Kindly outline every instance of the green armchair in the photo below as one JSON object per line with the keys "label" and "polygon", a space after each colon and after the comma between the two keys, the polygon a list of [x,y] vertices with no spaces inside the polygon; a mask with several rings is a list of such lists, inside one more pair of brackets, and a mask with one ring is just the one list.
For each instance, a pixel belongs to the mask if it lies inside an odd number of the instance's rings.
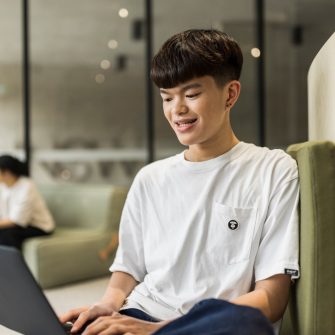
{"label": "green armchair", "polygon": [[281,335],[319,335],[335,334],[335,144],[331,142],[306,142],[299,144],[291,145],[288,149],[288,153],[292,155],[297,161],[299,172],[301,189],[300,202],[300,255],[301,277],[293,286],[288,307],[284,316]]}
{"label": "green armchair", "polygon": [[32,273],[42,287],[47,288],[96,277],[108,274],[113,255],[106,261],[102,261],[99,257],[98,252],[107,245],[111,238],[112,233],[118,231],[121,214],[127,192],[126,188],[121,187],[98,185],[47,185],[39,188],[56,222],[55,232],[51,236],[31,238],[26,240],[23,245],[23,255]]}

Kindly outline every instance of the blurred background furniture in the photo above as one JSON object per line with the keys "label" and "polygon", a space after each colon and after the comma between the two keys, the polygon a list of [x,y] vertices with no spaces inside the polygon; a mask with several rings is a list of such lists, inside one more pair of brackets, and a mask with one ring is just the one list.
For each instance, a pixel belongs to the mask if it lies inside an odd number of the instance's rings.
{"label": "blurred background furniture", "polygon": [[99,251],[109,243],[112,233],[118,231],[121,213],[128,189],[122,187],[99,185],[65,185],[59,184],[44,186],[39,188],[56,222],[56,229],[53,235],[49,236],[28,239],[23,246],[23,255],[32,273],[43,288],[47,288],[96,277],[107,274],[113,255],[112,253],[109,260],[103,261],[99,258]]}
{"label": "blurred background furniture", "polygon": [[301,191],[300,198],[300,256],[301,276],[292,288],[288,309],[285,314],[280,335],[300,335],[335,334],[335,324],[334,320],[335,310],[335,216],[335,143],[327,142],[308,142],[292,145],[288,149],[288,153],[297,160],[300,178]]}

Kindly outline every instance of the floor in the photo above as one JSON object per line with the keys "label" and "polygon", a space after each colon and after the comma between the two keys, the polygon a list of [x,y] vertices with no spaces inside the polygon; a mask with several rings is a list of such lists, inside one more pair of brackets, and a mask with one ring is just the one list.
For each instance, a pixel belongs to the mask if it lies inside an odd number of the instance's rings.
{"label": "floor", "polygon": [[[72,308],[79,307],[91,304],[99,300],[102,296],[107,286],[108,281],[110,277],[105,277],[96,279],[71,285],[65,286],[47,290],[44,292],[51,305],[55,311],[57,315],[61,314],[67,311]],[[0,325],[0,335],[18,335],[19,333],[10,330]]]}

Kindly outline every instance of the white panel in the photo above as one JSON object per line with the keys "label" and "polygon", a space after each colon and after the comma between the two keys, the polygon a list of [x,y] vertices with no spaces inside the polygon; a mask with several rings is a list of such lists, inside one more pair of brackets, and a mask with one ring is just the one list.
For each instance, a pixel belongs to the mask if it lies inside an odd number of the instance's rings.
{"label": "white panel", "polygon": [[335,141],[335,32],[324,45],[318,53],[311,64],[308,75],[308,92],[309,140],[328,140]]}

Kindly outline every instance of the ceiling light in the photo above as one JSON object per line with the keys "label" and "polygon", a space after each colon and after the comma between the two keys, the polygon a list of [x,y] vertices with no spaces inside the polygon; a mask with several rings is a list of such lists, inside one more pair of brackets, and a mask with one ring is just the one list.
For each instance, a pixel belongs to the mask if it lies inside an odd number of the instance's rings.
{"label": "ceiling light", "polygon": [[121,8],[118,13],[121,18],[125,18],[127,17],[129,13],[127,9],[125,8]]}
{"label": "ceiling light", "polygon": [[252,48],[251,51],[251,55],[256,58],[259,58],[261,54],[261,52],[259,48]]}
{"label": "ceiling light", "polygon": [[118,46],[118,42],[116,40],[112,39],[113,40],[109,40],[108,45],[109,48],[112,49],[116,49]]}
{"label": "ceiling light", "polygon": [[111,66],[111,62],[108,60],[105,59],[100,62],[100,67],[105,70],[109,69]]}
{"label": "ceiling light", "polygon": [[101,84],[105,81],[105,76],[102,74],[97,74],[95,77],[95,79],[96,83]]}

